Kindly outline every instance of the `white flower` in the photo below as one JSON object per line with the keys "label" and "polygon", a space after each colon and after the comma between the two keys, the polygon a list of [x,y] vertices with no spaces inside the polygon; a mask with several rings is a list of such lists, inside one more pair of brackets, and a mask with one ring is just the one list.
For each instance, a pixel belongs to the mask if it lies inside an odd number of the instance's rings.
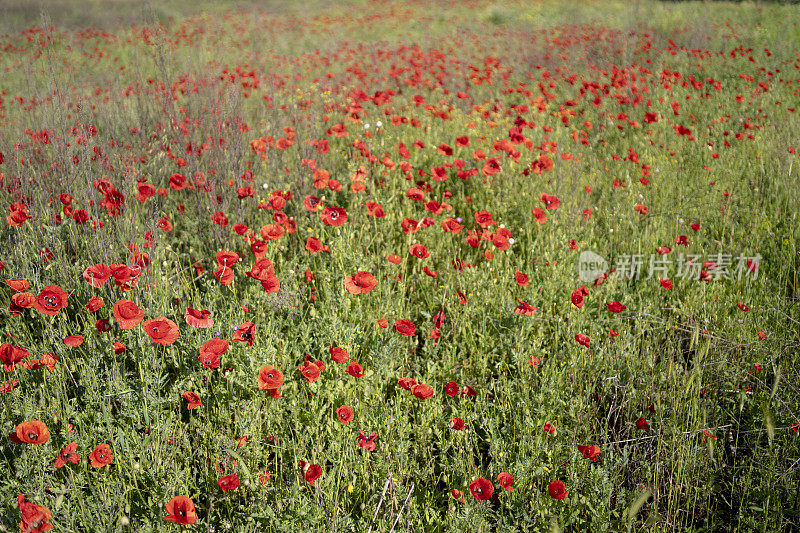
{"label": "white flower", "polygon": [[378,121],[377,120],[376,125],[377,128],[381,128],[383,124],[382,125],[382,121]]}
{"label": "white flower", "polygon": [[515,243],[515,239],[511,238],[510,237],[509,241],[508,241],[510,245],[513,245]]}
{"label": "white flower", "polygon": [[369,123],[365,123],[363,127],[364,127],[365,130],[370,128],[370,124]]}
{"label": "white flower", "polygon": [[262,186],[263,189],[267,190],[269,187],[270,186],[266,183],[265,182]]}

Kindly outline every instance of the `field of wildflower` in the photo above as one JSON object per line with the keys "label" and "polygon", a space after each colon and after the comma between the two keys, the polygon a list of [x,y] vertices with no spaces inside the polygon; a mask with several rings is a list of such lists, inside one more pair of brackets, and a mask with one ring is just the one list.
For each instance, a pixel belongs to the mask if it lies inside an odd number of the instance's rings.
{"label": "field of wildflower", "polygon": [[3,35],[0,53],[0,251],[0,531],[332,531],[375,532],[606,531],[800,531],[800,163],[800,13],[795,6],[764,3],[354,0],[340,3],[84,2],[8,0],[0,9]]}

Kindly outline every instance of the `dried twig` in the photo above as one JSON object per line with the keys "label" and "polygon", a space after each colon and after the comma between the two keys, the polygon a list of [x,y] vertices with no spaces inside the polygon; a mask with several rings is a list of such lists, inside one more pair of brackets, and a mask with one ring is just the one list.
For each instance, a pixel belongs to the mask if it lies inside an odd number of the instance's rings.
{"label": "dried twig", "polygon": [[373,525],[377,517],[380,508],[384,500],[389,484],[392,479],[392,474],[393,473],[389,472],[382,491],[381,497],[377,506],[369,527],[368,529],[368,533],[371,533]]}
{"label": "dried twig", "polygon": [[404,510],[410,499],[412,493],[414,489],[414,484],[412,481],[406,498],[403,505],[400,510],[396,518],[390,531],[390,533],[393,533],[397,525]]}

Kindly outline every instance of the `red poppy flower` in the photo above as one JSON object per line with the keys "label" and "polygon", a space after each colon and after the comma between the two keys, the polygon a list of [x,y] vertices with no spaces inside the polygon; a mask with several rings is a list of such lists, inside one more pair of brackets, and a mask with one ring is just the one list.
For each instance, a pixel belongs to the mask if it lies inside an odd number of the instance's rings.
{"label": "red poppy flower", "polygon": [[431,167],[431,178],[436,182],[445,182],[448,178],[447,170],[442,166]]}
{"label": "red poppy flower", "polygon": [[418,384],[412,387],[411,391],[413,395],[422,400],[426,400],[433,396],[434,392],[433,388],[428,385],[424,384]]}
{"label": "red poppy flower", "polygon": [[543,224],[547,221],[547,217],[544,210],[540,208],[534,208],[532,211],[534,218],[539,224]]}
{"label": "red poppy flower", "polygon": [[343,208],[336,206],[330,206],[324,208],[320,215],[320,217],[324,224],[337,227],[345,224],[347,220],[347,213]]}
{"label": "red poppy flower", "polygon": [[521,300],[518,300],[519,304],[514,310],[514,313],[517,314],[527,316],[531,316],[536,313],[536,308],[530,304]]}
{"label": "red poppy flower", "polygon": [[101,443],[96,446],[89,456],[92,468],[100,468],[109,464],[111,464],[114,458],[111,448],[107,443]]}
{"label": "red poppy flower", "polygon": [[7,218],[8,223],[13,227],[21,227],[25,221],[31,218],[28,214],[26,204],[19,202],[14,202],[9,207],[10,213]]}
{"label": "red poppy flower", "polygon": [[318,366],[311,362],[298,366],[301,373],[305,378],[308,383],[314,383],[319,378],[320,374],[320,370]]}
{"label": "red poppy flower", "polygon": [[85,306],[84,309],[90,312],[95,312],[105,304],[103,298],[96,296],[92,296]]}
{"label": "red poppy flower", "polygon": [[235,328],[234,342],[246,342],[248,347],[252,346],[254,339],[254,332],[255,322],[247,322],[241,324]]}
{"label": "red poppy flower", "polygon": [[148,334],[153,342],[165,346],[170,345],[178,339],[179,335],[179,328],[173,321],[162,316],[151,320],[144,321],[141,326],[144,331]]}
{"label": "red poppy flower", "polygon": [[541,174],[549,171],[553,169],[554,163],[547,155],[541,154],[538,158],[531,163],[531,170],[536,174]]}
{"label": "red poppy flower", "polygon": [[203,344],[200,349],[200,354],[198,359],[206,368],[218,368],[220,364],[219,358],[228,350],[229,346],[228,340],[220,339],[211,339]]}
{"label": "red poppy flower", "polygon": [[377,282],[371,273],[363,271],[359,271],[355,276],[347,275],[345,279],[345,289],[352,294],[356,295],[369,292],[375,288],[377,284]]}
{"label": "red poppy flower", "polygon": [[115,354],[119,354],[124,353],[125,349],[125,345],[122,343],[118,341],[116,341],[113,346],[114,352]]}
{"label": "red poppy flower", "polygon": [[659,281],[662,286],[663,287],[668,290],[672,289],[673,285],[673,281],[666,279],[659,279]]}
{"label": "red poppy flower", "polygon": [[643,430],[647,430],[649,427],[647,420],[641,417],[640,418],[636,420],[636,425],[638,429]]}
{"label": "red poppy flower", "polygon": [[284,383],[284,377],[283,373],[271,365],[266,365],[260,369],[258,376],[258,388],[261,390],[266,390],[272,394],[273,398],[280,397],[278,390],[280,386]]}
{"label": "red poppy flower", "polygon": [[105,264],[96,264],[86,268],[83,273],[84,280],[92,286],[98,288],[102,287],[111,276],[111,270],[109,266]]}
{"label": "red poppy flower", "polygon": [[614,313],[619,313],[626,310],[626,306],[620,303],[620,302],[615,301],[610,303],[606,304],[607,309],[611,312]]}
{"label": "red poppy flower", "polygon": [[398,319],[395,323],[394,327],[397,332],[403,335],[408,336],[413,336],[416,332],[416,327],[412,321],[408,319]]}
{"label": "red poppy flower", "polygon": [[555,427],[553,426],[549,423],[545,423],[544,427],[543,428],[545,432],[549,434],[553,434],[555,431]]}
{"label": "red poppy flower", "polygon": [[314,212],[321,208],[320,202],[319,198],[312,195],[307,195],[304,199],[302,204],[304,209],[311,212]]}
{"label": "red poppy flower", "polygon": [[168,514],[164,519],[170,521],[183,525],[191,525],[197,523],[197,517],[195,507],[193,501],[188,497],[183,495],[179,495],[172,498],[166,505],[166,510]]}
{"label": "red poppy flower", "polygon": [[376,448],[375,440],[378,436],[378,433],[375,432],[371,433],[369,437],[367,437],[363,434],[362,430],[359,430],[358,442],[357,445],[365,449],[370,452],[374,451]]}
{"label": "red poppy flower", "polygon": [[32,502],[25,502],[25,494],[18,494],[18,507],[21,514],[20,531],[27,533],[41,533],[53,529],[53,525],[48,522],[52,517],[51,512],[46,508]]}
{"label": "red poppy flower", "polygon": [[182,190],[186,187],[187,183],[187,179],[184,175],[177,173],[173,173],[169,178],[169,187],[174,190],[178,191]]}
{"label": "red poppy flower", "polygon": [[38,420],[31,420],[20,423],[16,426],[14,435],[20,443],[39,445],[43,444],[49,440],[50,434],[46,424]]}
{"label": "red poppy flower", "polygon": [[590,347],[590,338],[587,336],[583,334],[577,334],[575,337],[576,341],[580,344],[586,347]]}
{"label": "red poppy flower", "polygon": [[281,285],[280,280],[276,276],[272,275],[265,279],[261,280],[261,284],[267,294],[279,293]]}
{"label": "red poppy flower", "polygon": [[446,218],[442,223],[442,228],[444,232],[451,232],[455,235],[459,234],[464,227],[463,225],[459,223],[456,219],[450,218]]}
{"label": "red poppy flower", "polygon": [[460,418],[456,417],[454,417],[449,420],[451,428],[455,430],[462,430],[465,426],[464,420]]}
{"label": "red poppy flower", "polygon": [[240,481],[238,475],[234,474],[231,474],[226,476],[220,477],[217,482],[220,489],[226,492],[230,490],[234,490],[239,487]]}
{"label": "red poppy flower", "polygon": [[566,498],[567,494],[566,490],[565,485],[562,481],[558,480],[552,480],[548,486],[548,492],[551,497],[558,500],[562,500]]}
{"label": "red poppy flower", "polygon": [[223,266],[218,269],[213,271],[215,278],[224,286],[229,286],[233,283],[235,276],[233,269]]}
{"label": "red poppy flower", "polygon": [[477,393],[471,386],[465,385],[462,389],[460,395],[462,398],[467,397],[472,397],[477,395]]}
{"label": "red poppy flower", "polygon": [[429,253],[427,249],[424,245],[420,244],[415,244],[410,247],[409,253],[413,256],[422,259],[429,257]]}
{"label": "red poppy flower", "polygon": [[317,253],[321,251],[323,247],[323,243],[319,238],[313,237],[308,237],[306,242],[305,249],[312,253]]}
{"label": "red poppy flower", "polygon": [[514,477],[509,473],[505,472],[501,472],[498,476],[498,481],[501,486],[505,489],[509,491],[513,489],[512,485],[514,481]]}
{"label": "red poppy flower", "polygon": [[498,161],[494,158],[488,158],[483,164],[482,169],[482,173],[486,176],[493,176],[498,174],[502,171]]}
{"label": "red poppy flower", "polygon": [[229,218],[221,211],[217,211],[212,217],[212,222],[223,227],[227,226],[229,222]]}
{"label": "red poppy flower", "polygon": [[71,347],[77,347],[83,344],[84,339],[84,335],[71,335],[64,338],[63,342],[66,346]]}
{"label": "red poppy flower", "polygon": [[57,285],[51,285],[43,288],[34,303],[34,307],[41,313],[47,315],[57,315],[59,310],[68,305],[68,294],[62,288]]}
{"label": "red poppy flower", "polygon": [[209,318],[211,312],[207,310],[197,310],[192,308],[188,308],[184,316],[185,320],[189,326],[199,328],[208,328],[213,326],[213,320]]}
{"label": "red poppy flower", "polygon": [[561,202],[556,196],[545,193],[541,193],[540,200],[545,204],[545,208],[550,210],[559,208]]}
{"label": "red poppy flower", "polygon": [[0,347],[0,362],[3,362],[5,372],[12,372],[17,364],[24,359],[29,356],[29,352],[23,348],[9,344],[2,344]]}
{"label": "red poppy flower", "polygon": [[463,497],[463,493],[460,490],[456,489],[452,489],[451,491],[451,495],[454,499],[460,503],[465,503],[465,501]]}
{"label": "red poppy flower", "polygon": [[80,460],[80,456],[76,453],[77,447],[77,442],[73,441],[68,445],[64,448],[61,451],[55,462],[55,468],[58,469],[64,466],[68,462],[75,464],[79,464]]}
{"label": "red poppy flower", "polygon": [[514,276],[517,284],[521,287],[526,287],[529,283],[529,276],[526,274],[518,270],[515,270]]}
{"label": "red poppy flower", "polygon": [[377,321],[377,322],[379,326],[380,327],[385,329],[388,328],[388,321],[384,318],[382,318]]}
{"label": "red poppy flower", "polygon": [[469,484],[469,489],[475,499],[481,501],[490,499],[494,491],[493,485],[491,481],[485,478],[477,478]]}
{"label": "red poppy flower", "polygon": [[349,353],[344,348],[338,347],[330,347],[329,350],[332,359],[336,362],[340,364],[346,363],[349,359]]}
{"label": "red poppy flower", "polygon": [[187,409],[190,410],[194,409],[203,405],[200,399],[199,395],[192,391],[187,391],[182,394],[183,398],[188,402]]}
{"label": "red poppy flower", "polygon": [[347,424],[354,419],[354,411],[352,407],[346,404],[344,404],[338,408],[336,412],[339,419],[343,424]]}
{"label": "red poppy flower", "polygon": [[452,397],[454,397],[458,395],[460,389],[458,384],[454,382],[450,381],[452,382],[448,382],[445,386],[445,393]]}
{"label": "red poppy flower", "polygon": [[25,309],[33,307],[36,301],[36,296],[29,292],[17,292],[12,296],[11,303],[9,307],[10,310],[16,317]]}
{"label": "red poppy flower", "polygon": [[413,378],[407,377],[403,377],[398,380],[398,385],[403,388],[410,391],[417,383]]}
{"label": "red poppy flower", "polygon": [[117,301],[113,308],[113,314],[118,323],[120,328],[124,330],[131,330],[138,326],[144,317],[144,311],[137,306],[133,301],[126,299]]}
{"label": "red poppy flower", "polygon": [[366,204],[367,212],[368,216],[373,216],[378,219],[383,218],[387,215],[386,214],[381,204],[376,202],[367,202]]}
{"label": "red poppy flower", "polygon": [[303,476],[306,481],[312,486],[314,486],[316,480],[320,478],[322,474],[322,470],[320,465],[316,464],[307,465],[303,464]]}
{"label": "red poppy flower", "polygon": [[[15,388],[19,385],[19,380],[17,379],[5,380],[7,381],[0,382],[0,394],[4,394],[9,392]],[[16,439],[16,434],[12,434],[12,441]]]}
{"label": "red poppy flower", "polygon": [[442,328],[446,317],[444,308],[440,308],[434,315],[432,319],[434,326],[438,329]]}
{"label": "red poppy flower", "polygon": [[602,453],[598,445],[585,446],[577,445],[578,449],[581,454],[586,458],[593,460],[591,461],[596,461],[598,456]]}
{"label": "red poppy flower", "polygon": [[490,212],[483,210],[477,211],[474,215],[475,220],[482,229],[485,229],[490,226],[495,224],[492,214]]}
{"label": "red poppy flower", "polygon": [[356,362],[352,362],[347,366],[346,371],[347,373],[354,377],[364,377],[363,371],[363,366]]}

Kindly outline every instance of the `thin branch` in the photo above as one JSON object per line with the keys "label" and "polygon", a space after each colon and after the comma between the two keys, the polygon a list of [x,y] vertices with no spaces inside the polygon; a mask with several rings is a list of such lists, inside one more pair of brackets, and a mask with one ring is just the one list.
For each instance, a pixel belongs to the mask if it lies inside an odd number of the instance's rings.
{"label": "thin branch", "polygon": [[384,500],[389,484],[392,479],[392,474],[393,473],[389,472],[382,491],[381,497],[377,506],[369,527],[367,533],[371,533],[373,525],[377,517],[380,508]]}
{"label": "thin branch", "polygon": [[403,505],[400,510],[396,518],[390,531],[390,533],[393,533],[399,521],[404,510],[410,499],[412,493],[414,489],[414,484],[412,481],[406,498]]}

